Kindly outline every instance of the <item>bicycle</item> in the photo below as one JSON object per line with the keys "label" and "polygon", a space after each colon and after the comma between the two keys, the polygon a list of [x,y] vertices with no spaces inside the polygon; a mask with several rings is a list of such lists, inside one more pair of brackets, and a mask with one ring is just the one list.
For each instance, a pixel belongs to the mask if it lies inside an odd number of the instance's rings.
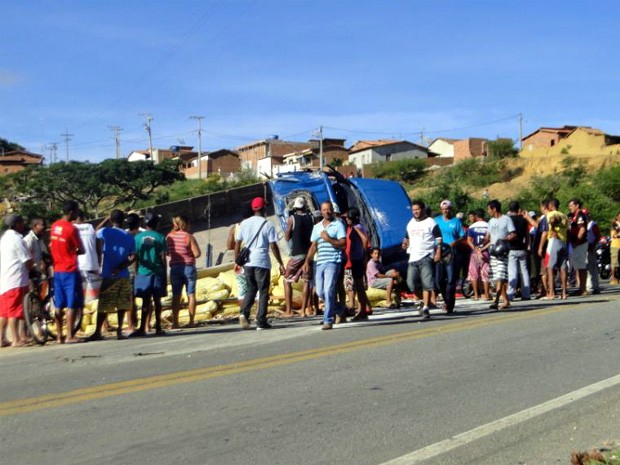
{"label": "bicycle", "polygon": [[[29,290],[24,297],[23,302],[24,319],[29,333],[38,345],[45,345],[48,340],[56,338],[57,332],[55,315],[58,310],[55,307],[53,301],[53,279],[49,276],[44,276],[37,274],[30,278]],[[84,309],[80,308],[76,310],[76,318],[71,333],[73,334],[80,329]],[[63,320],[63,325],[66,325],[66,320]]]}

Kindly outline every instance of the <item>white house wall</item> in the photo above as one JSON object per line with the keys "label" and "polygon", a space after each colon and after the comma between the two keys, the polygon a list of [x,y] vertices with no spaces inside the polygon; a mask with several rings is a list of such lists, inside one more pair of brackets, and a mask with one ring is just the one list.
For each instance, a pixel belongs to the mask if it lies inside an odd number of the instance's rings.
{"label": "white house wall", "polygon": [[443,140],[437,140],[429,146],[429,151],[439,154],[440,157],[454,157],[454,146],[453,144]]}

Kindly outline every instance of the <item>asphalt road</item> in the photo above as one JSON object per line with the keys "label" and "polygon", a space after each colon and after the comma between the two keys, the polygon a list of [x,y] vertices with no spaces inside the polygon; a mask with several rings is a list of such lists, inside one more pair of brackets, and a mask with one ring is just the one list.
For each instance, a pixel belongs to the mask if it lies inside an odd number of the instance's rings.
{"label": "asphalt road", "polygon": [[331,331],[320,331],[317,320],[278,321],[271,331],[241,331],[236,325],[212,326],[174,332],[167,337],[0,350],[0,461],[1,465],[94,464],[356,464],[568,464],[570,451],[586,449],[620,437],[620,287],[599,295],[552,302],[516,302],[510,312],[490,312],[482,306],[459,300],[456,315],[437,315],[425,323],[411,310],[376,312],[369,322],[344,324]]}

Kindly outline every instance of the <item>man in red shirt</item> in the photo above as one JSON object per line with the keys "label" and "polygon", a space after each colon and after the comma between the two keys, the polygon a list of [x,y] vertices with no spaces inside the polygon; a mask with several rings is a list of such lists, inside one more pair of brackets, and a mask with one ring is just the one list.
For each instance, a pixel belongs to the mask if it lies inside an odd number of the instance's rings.
{"label": "man in red shirt", "polygon": [[[76,311],[83,306],[83,296],[77,256],[84,253],[84,248],[78,231],[71,222],[76,219],[79,207],[76,201],[68,200],[63,205],[64,216],[52,224],[50,234],[50,252],[52,256],[54,267],[54,303],[56,307],[55,317],[58,330],[57,343],[74,343],[83,341],[75,337],[74,325],[76,316]],[[63,339],[62,330],[63,309],[67,309],[67,330],[68,334],[66,340]]]}

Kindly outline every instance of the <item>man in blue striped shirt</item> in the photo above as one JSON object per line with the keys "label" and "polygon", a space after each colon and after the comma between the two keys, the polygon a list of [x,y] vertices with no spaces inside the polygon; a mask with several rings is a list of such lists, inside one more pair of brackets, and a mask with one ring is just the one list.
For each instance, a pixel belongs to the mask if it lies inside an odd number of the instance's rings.
{"label": "man in blue striped shirt", "polygon": [[336,301],[336,289],[342,261],[342,256],[346,241],[346,231],[343,223],[335,218],[332,202],[328,201],[321,204],[322,221],[314,225],[311,237],[311,245],[303,268],[304,272],[308,272],[309,265],[316,253],[315,270],[315,279],[316,291],[319,297],[324,303],[323,330],[332,329],[334,322],[339,323],[344,317],[344,309],[337,306]]}

